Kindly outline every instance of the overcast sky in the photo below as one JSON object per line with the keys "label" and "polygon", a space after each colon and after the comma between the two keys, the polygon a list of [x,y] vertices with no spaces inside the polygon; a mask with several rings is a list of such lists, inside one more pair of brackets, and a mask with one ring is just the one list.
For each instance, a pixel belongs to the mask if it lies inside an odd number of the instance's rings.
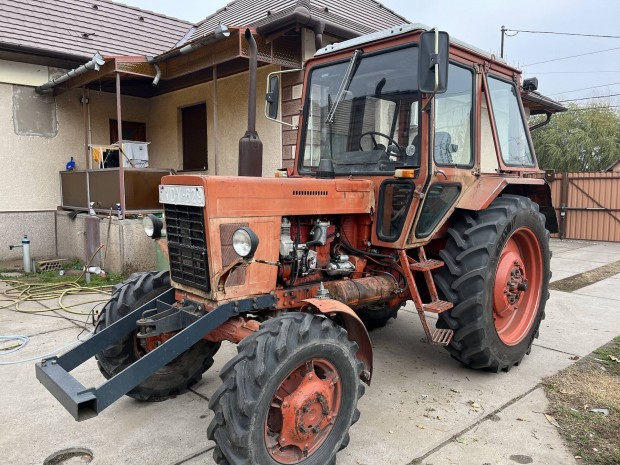
{"label": "overcast sky", "polygon": [[[563,32],[620,36],[618,21],[620,17],[620,0],[428,0],[424,1],[406,0],[386,0],[381,3],[410,21],[438,27],[451,35],[489,52],[499,54],[502,24],[511,29]],[[542,34],[528,34],[523,32],[505,39],[505,56],[508,62],[524,70],[525,77],[537,76],[539,80],[539,91],[557,100],[584,98],[620,93],[620,39],[578,37]],[[124,0],[125,3],[194,22],[198,22],[230,1],[224,0],[205,1],[201,0]],[[589,55],[539,64],[535,63],[579,54]],[[611,97],[612,104],[620,103],[619,97]],[[592,54],[592,52],[616,48],[615,50]],[[327,0],[319,0],[314,3],[321,4]]]}

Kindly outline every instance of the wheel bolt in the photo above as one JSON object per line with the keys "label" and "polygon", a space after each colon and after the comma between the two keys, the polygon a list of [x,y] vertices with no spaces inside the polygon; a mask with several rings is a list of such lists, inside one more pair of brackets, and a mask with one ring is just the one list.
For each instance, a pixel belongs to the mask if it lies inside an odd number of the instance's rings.
{"label": "wheel bolt", "polygon": [[307,376],[309,380],[313,379],[313,375],[312,373],[308,373]]}
{"label": "wheel bolt", "polygon": [[286,443],[286,439],[282,437],[280,437],[279,441],[281,445],[287,444]]}
{"label": "wheel bolt", "polygon": [[305,405],[302,409],[303,413],[307,413],[309,412],[309,408],[306,406]]}
{"label": "wheel bolt", "polygon": [[316,428],[315,426],[312,430],[312,431],[314,434],[318,434],[320,430],[319,431],[318,425]]}
{"label": "wheel bolt", "polygon": [[300,425],[298,429],[299,429],[300,432],[305,434],[307,431],[307,429],[302,425]]}
{"label": "wheel bolt", "polygon": [[289,407],[289,403],[285,401],[282,404],[282,408],[286,408],[285,409]]}

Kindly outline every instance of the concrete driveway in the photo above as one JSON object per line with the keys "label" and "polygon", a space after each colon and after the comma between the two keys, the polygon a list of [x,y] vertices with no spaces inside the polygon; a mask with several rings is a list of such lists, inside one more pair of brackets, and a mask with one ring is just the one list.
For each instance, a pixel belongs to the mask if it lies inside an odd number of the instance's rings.
{"label": "concrete driveway", "polygon": [[[450,358],[444,349],[422,343],[423,332],[416,314],[410,305],[386,327],[372,333],[375,356],[375,371],[372,385],[360,401],[361,419],[352,429],[350,445],[337,456],[339,465],[406,465],[417,459],[423,464],[569,464],[574,462],[554,427],[545,419],[546,398],[538,385],[543,378],[553,374],[620,334],[620,278],[619,274],[571,293],[552,291],[547,307],[547,316],[530,356],[508,373],[494,374],[469,370]],[[218,353],[215,365],[189,393],[161,403],[141,403],[124,397],[94,419],[78,424],[36,380],[33,363],[0,366],[0,456],[6,464],[41,464],[52,453],[70,447],[85,447],[94,453],[92,464],[212,464],[210,443],[205,436],[211,417],[207,402],[219,383],[218,370],[235,352],[235,347],[227,343]],[[32,339],[25,348],[10,356],[1,357],[0,361],[15,360],[46,353],[75,339],[80,330],[65,320],[0,310],[0,334],[26,334]],[[620,260],[620,244],[565,241],[552,241],[554,281]],[[73,372],[86,385],[98,385],[102,379],[93,360]]]}

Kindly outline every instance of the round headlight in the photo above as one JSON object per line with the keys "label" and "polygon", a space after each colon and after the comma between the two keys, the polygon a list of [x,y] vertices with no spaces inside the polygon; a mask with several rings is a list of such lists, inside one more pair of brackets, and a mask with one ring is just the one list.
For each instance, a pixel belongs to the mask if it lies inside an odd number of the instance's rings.
{"label": "round headlight", "polygon": [[161,219],[151,214],[149,214],[143,218],[143,225],[146,235],[154,239],[158,239],[162,237],[163,222]]}
{"label": "round headlight", "polygon": [[249,258],[253,257],[259,242],[258,237],[250,228],[244,227],[235,231],[232,238],[232,243],[234,251],[241,257],[245,258]]}

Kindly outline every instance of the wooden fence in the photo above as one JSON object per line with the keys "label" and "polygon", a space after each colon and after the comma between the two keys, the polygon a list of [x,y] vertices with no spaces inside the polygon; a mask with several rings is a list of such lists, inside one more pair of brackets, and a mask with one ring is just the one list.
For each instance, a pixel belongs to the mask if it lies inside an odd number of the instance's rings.
{"label": "wooden fence", "polygon": [[620,172],[598,173],[549,173],[545,176],[551,185],[553,203],[558,218],[560,238],[620,242]]}

